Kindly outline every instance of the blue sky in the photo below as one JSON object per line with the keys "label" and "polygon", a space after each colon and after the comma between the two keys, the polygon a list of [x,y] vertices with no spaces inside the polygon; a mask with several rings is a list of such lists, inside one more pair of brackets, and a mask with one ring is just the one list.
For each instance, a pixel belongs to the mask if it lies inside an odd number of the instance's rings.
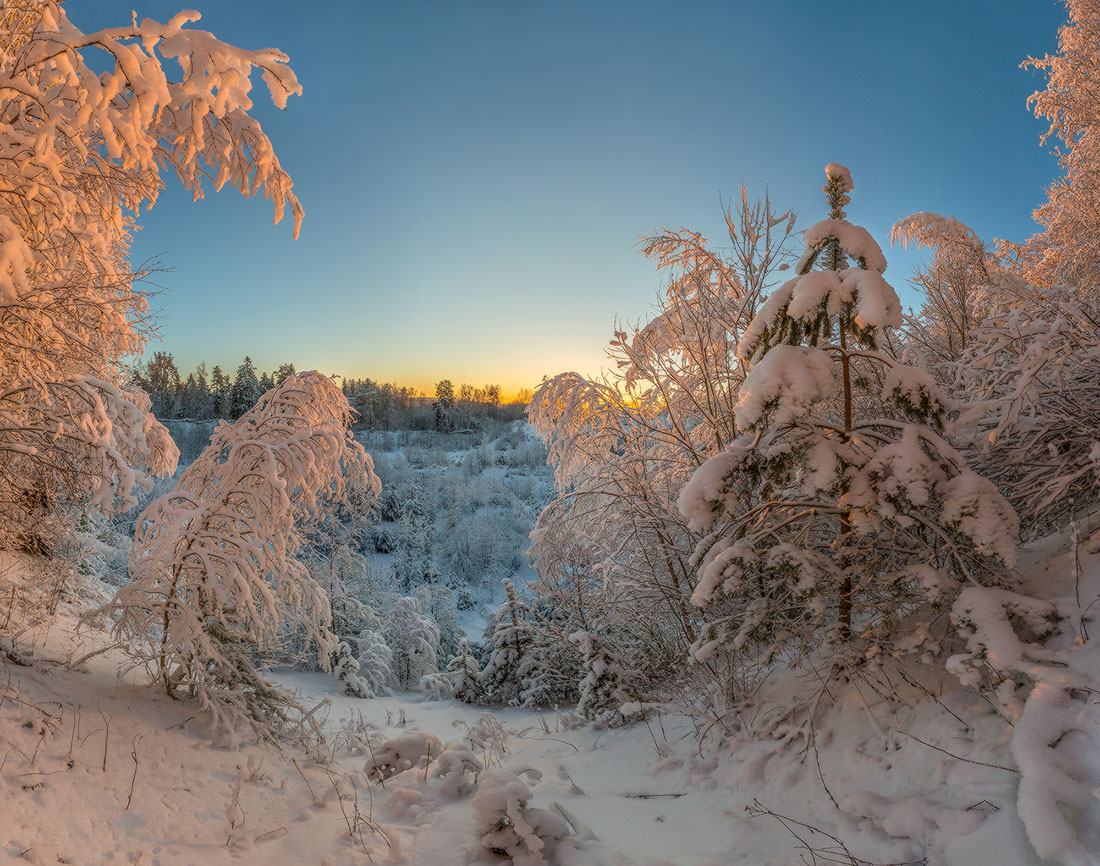
{"label": "blue sky", "polygon": [[[193,0],[204,17],[197,25],[236,45],[283,48],[305,89],[280,113],[265,98],[258,112],[307,210],[300,240],[292,242],[289,222],[272,228],[268,205],[227,191],[194,204],[176,184],[143,219],[134,260],[157,254],[172,271],[159,274],[162,343],[185,372],[201,359],[233,370],[247,352],[263,370],[282,363],[430,388],[440,377],[514,390],[566,369],[598,372],[615,316],[630,320],[646,314],[662,278],[637,251],[637,236],[664,225],[689,227],[722,244],[721,197],[769,190],[777,209],[795,208],[802,227],[823,217],[823,166],[833,160],[850,166],[856,186],[848,218],[869,228],[885,249],[891,223],[916,210],[930,210],[960,217],[986,238],[1024,239],[1035,230],[1030,215],[1058,166],[1037,138],[1044,126],[1027,112],[1026,98],[1044,85],[1041,75],[1017,68],[1027,55],[1054,51],[1065,11],[1055,0],[867,0],[739,2],[525,2],[421,2],[327,2],[312,9],[282,0]],[[164,21],[181,7],[159,1],[70,0],[66,12],[84,30],[127,23],[132,9]],[[903,289],[915,256],[887,249],[892,284]]]}

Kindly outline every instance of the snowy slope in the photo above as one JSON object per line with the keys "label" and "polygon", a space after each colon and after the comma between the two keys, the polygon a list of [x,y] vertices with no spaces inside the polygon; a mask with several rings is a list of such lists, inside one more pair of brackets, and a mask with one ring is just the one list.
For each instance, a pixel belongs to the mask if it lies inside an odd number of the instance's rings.
{"label": "snowy slope", "polygon": [[[250,747],[234,753],[209,743],[192,708],[151,689],[114,648],[69,668],[65,662],[106,645],[104,634],[73,634],[73,616],[65,613],[50,628],[31,635],[34,666],[5,665],[0,678],[0,862],[190,864],[404,863],[437,866],[504,863],[481,844],[472,774],[463,793],[438,776],[439,755],[383,782],[367,780],[368,762],[395,738],[419,730],[465,747],[486,769],[521,771],[534,807],[571,817],[573,831],[550,860],[563,866],[787,866],[817,856],[822,863],[1041,866],[1032,844],[1045,830],[1062,845],[1061,862],[1087,865],[1100,821],[1088,805],[1054,790],[1047,796],[1071,830],[1056,825],[1037,794],[1021,788],[1021,770],[1038,757],[1019,745],[1020,733],[996,703],[938,668],[914,665],[885,679],[871,676],[826,689],[814,674],[777,669],[765,681],[754,704],[714,720],[654,709],[645,723],[615,730],[569,729],[568,716],[511,709],[484,710],[454,702],[421,703],[415,695],[363,700],[343,696],[335,679],[319,673],[279,672],[276,679],[318,710],[329,739],[323,753]],[[1024,551],[1025,582],[1032,591],[1057,604],[1070,619],[1100,596],[1100,556],[1092,554],[1086,526],[1074,557],[1065,533]],[[1093,790],[1098,786],[1094,711],[1084,702],[1077,711],[1080,730],[1044,747],[1054,756],[1049,778]],[[1048,650],[1070,654],[1074,671],[1097,661],[1091,642],[1075,646],[1071,633],[1051,639]],[[695,725],[710,725],[704,745],[698,746]],[[890,688],[902,699],[883,699]]]}

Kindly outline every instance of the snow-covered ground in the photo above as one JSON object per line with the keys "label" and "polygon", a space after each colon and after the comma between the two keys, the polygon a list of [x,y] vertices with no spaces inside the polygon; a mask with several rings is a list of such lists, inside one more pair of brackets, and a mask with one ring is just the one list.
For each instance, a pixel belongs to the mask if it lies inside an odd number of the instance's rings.
{"label": "snow-covered ground", "polygon": [[[73,607],[48,626],[25,634],[19,646],[33,664],[0,666],[0,862],[111,864],[412,864],[419,866],[484,866],[510,862],[483,846],[486,807],[510,780],[525,785],[542,824],[570,830],[546,861],[568,866],[780,866],[809,863],[1041,866],[1031,834],[1044,834],[1064,864],[1100,863],[1098,790],[1096,700],[1075,699],[1066,736],[1036,741],[1028,726],[1068,724],[1061,708],[1036,716],[1025,706],[1014,718],[939,666],[916,666],[827,686],[811,671],[774,670],[760,688],[754,707],[713,720],[701,746],[696,728],[709,721],[654,707],[644,722],[611,730],[571,727],[569,713],[474,707],[453,701],[421,702],[418,695],[363,700],[342,695],[338,681],[326,674],[280,671],[273,676],[315,712],[328,743],[309,750],[252,745],[233,752],[209,741],[193,706],[168,699],[97,630],[76,631]],[[1083,610],[1100,596],[1100,558],[1085,526],[1076,558],[1067,532],[1025,549],[1024,582],[1031,592],[1057,605],[1065,617],[1064,633],[1031,652],[1052,671],[1097,672],[1093,643],[1072,640]],[[430,743],[424,760],[387,779],[370,772],[395,738]],[[478,762],[463,775],[438,775],[464,755]]]}

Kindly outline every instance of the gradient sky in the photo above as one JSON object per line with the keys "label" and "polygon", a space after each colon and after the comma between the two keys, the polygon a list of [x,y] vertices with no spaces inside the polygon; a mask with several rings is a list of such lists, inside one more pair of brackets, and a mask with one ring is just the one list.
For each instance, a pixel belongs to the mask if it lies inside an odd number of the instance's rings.
{"label": "gradient sky", "polygon": [[[497,381],[508,393],[566,369],[597,373],[615,319],[646,315],[662,279],[636,249],[638,236],[658,227],[685,225],[722,244],[720,197],[769,191],[777,209],[795,208],[800,228],[824,217],[823,167],[832,160],[850,166],[856,186],[848,218],[873,232],[892,262],[886,277],[901,290],[916,257],[887,248],[889,226],[918,209],[958,216],[984,236],[1022,240],[1034,232],[1031,213],[1057,168],[1025,103],[1044,78],[1017,66],[1025,57],[1054,51],[1065,11],[1057,0],[758,0],[754,2],[528,2],[524,0],[293,3],[274,0],[194,0],[204,17],[196,26],[244,47],[276,46],[288,53],[305,92],[280,113],[265,96],[258,113],[307,210],[301,238],[292,242],[289,220],[273,228],[268,204],[226,191],[196,203],[173,182],[142,224],[133,259],[162,254],[160,339],[185,374],[201,359],[232,371],[247,353],[264,370],[282,363],[430,388],[441,377],[478,385]],[[70,0],[65,10],[85,30],[128,23],[130,10],[165,21],[182,6],[157,0]]]}

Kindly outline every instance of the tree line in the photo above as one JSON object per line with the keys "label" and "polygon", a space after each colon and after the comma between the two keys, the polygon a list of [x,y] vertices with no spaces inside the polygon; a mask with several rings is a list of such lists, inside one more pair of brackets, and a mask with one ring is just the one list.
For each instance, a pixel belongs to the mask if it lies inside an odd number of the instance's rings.
{"label": "tree line", "polygon": [[[355,425],[359,429],[453,431],[477,427],[489,419],[508,422],[521,418],[533,392],[524,388],[506,403],[500,384],[488,384],[480,388],[463,382],[456,388],[449,378],[436,383],[434,397],[429,397],[412,387],[362,378],[341,377],[341,388],[350,405],[358,414]],[[160,420],[236,420],[252,408],[263,394],[280,385],[297,371],[294,363],[284,363],[272,372],[258,371],[248,355],[231,376],[218,365],[209,368],[204,360],[184,379],[170,351],[156,351],[148,361],[139,361],[130,368],[131,381],[149,395],[153,414]]]}

